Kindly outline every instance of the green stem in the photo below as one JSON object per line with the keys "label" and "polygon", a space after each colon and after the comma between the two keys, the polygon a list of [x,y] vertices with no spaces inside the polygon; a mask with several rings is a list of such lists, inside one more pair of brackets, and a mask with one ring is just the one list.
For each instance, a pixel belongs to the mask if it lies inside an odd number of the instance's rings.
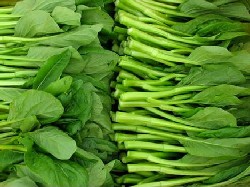
{"label": "green stem", "polygon": [[128,171],[131,172],[149,171],[153,171],[162,173],[170,175],[181,175],[198,176],[212,176],[216,174],[216,172],[205,172],[197,170],[191,171],[193,170],[180,170],[164,166],[163,166],[159,164],[128,164]]}
{"label": "green stem", "polygon": [[165,3],[157,2],[153,0],[142,0],[142,1],[155,6],[160,7],[161,7],[169,9],[174,10],[178,8],[176,5],[172,5]]}
{"label": "green stem", "polygon": [[186,58],[186,56],[180,55],[178,53],[178,55],[168,51],[163,50],[153,47],[147,45],[135,40],[131,39],[128,43],[128,47],[133,50],[137,50],[141,52],[149,55],[155,58],[159,58],[165,60],[169,62],[174,62],[190,64],[194,65],[198,65],[199,63],[195,61],[192,61]]}
{"label": "green stem", "polygon": [[0,8],[0,14],[8,14],[12,13],[13,9],[12,7],[10,8]]}
{"label": "green stem", "polygon": [[[191,95],[187,94],[182,96],[184,97],[182,98],[176,98],[176,100],[172,99],[164,100],[159,100],[151,98],[147,98],[147,101],[150,103],[155,104],[170,105],[183,104],[194,103],[194,100],[190,99],[186,99],[185,101],[185,96],[186,97],[188,97]],[[180,99],[184,99],[184,100],[178,100]]]}
{"label": "green stem", "polygon": [[115,136],[115,141],[120,142],[136,140],[139,141],[137,140],[142,140],[157,141],[172,142],[174,141],[168,138],[165,138],[154,135],[148,134],[128,134],[120,133],[116,133]]}
{"label": "green stem", "polygon": [[130,58],[121,58],[120,63],[119,61],[119,66],[120,66],[125,69],[129,70],[140,75],[143,74],[143,75],[145,74],[149,76],[152,75],[154,77],[162,77],[167,75],[167,73],[164,73],[164,72],[152,69],[150,66],[146,66],[146,65],[140,62],[134,60]]}
{"label": "green stem", "polygon": [[16,135],[16,133],[12,132],[8,132],[4,133],[0,133],[0,139],[8,137],[11,137]]}
{"label": "green stem", "polygon": [[145,32],[139,30],[135,28],[130,28],[127,30],[127,34],[131,36],[131,37],[140,41],[142,41],[154,44],[158,46],[163,47],[169,49],[173,48],[176,49],[183,49],[187,50],[188,49],[192,50],[192,46],[188,45],[189,44],[182,43],[175,41],[167,39],[162,37],[156,36],[151,35]]}
{"label": "green stem", "polygon": [[37,73],[39,71],[35,70],[27,70],[23,71],[18,71],[14,73],[1,73],[0,75],[0,79],[4,79],[19,78],[34,77]]}
{"label": "green stem", "polygon": [[8,114],[0,114],[0,120],[6,120],[8,118]]}
{"label": "green stem", "polygon": [[[123,101],[127,101],[146,100],[149,98],[161,98],[168,97],[180,94],[197,91],[200,91],[208,87],[209,86],[184,86],[180,87],[176,87],[169,91],[155,92],[128,92],[121,95],[120,99]],[[174,102],[176,102],[175,100]]]}
{"label": "green stem", "polygon": [[[188,44],[190,44],[201,45],[205,43],[202,43],[193,39],[194,38],[187,39],[189,38],[182,38],[182,37],[171,34],[171,32],[177,32],[170,29],[169,28],[169,32],[167,32],[164,30],[160,29],[156,27],[153,27],[149,24],[138,21],[133,19],[128,16],[126,12],[122,11],[119,10],[118,15],[119,22],[124,25],[125,25],[130,28],[135,28],[139,30],[143,31],[147,33],[151,33],[156,35],[157,36],[165,37],[165,38],[170,40],[182,42]],[[168,28],[166,27],[165,27],[166,29]]]}
{"label": "green stem", "polygon": [[27,81],[26,79],[12,79],[8,80],[0,80],[0,86],[5,87],[20,87],[24,85]]}
{"label": "green stem", "polygon": [[126,11],[124,12],[128,12],[134,15],[139,16],[144,16],[142,13],[126,5],[122,2],[120,0],[116,0],[115,3],[115,7],[119,8],[120,9]]}
{"label": "green stem", "polygon": [[52,36],[45,37],[33,38],[27,38],[12,36],[0,36],[0,43],[23,43],[34,42],[38,42],[51,38],[49,37],[54,37]]}
{"label": "green stem", "polygon": [[140,80],[137,76],[124,70],[120,70],[119,74],[117,78],[117,82],[119,79],[119,82],[122,82],[122,80]]}
{"label": "green stem", "polygon": [[45,61],[43,61],[38,60],[37,62],[35,58],[32,62],[31,60],[31,58],[29,61],[25,61],[13,60],[0,60],[0,64],[3,65],[9,66],[24,67],[36,68],[41,66],[44,62]]}
{"label": "green stem", "polygon": [[13,150],[17,151],[26,152],[27,150],[27,148],[21,145],[0,145],[0,150]]}
{"label": "green stem", "polygon": [[126,47],[123,49],[124,53],[125,54],[131,56],[135,58],[144,60],[145,59],[149,59],[154,61],[159,62],[168,66],[174,66],[176,65],[172,62],[167,61],[163,59],[156,57],[153,56],[149,54],[147,54],[143,52],[128,48],[129,47]]}
{"label": "green stem", "polygon": [[168,25],[173,25],[177,22],[171,21],[173,20],[169,20],[165,18],[164,19],[164,15],[149,8],[145,6],[136,0],[133,1],[129,0],[122,0],[122,4],[123,2],[125,6],[126,5],[132,8],[133,9],[135,9],[147,16],[159,21]]}
{"label": "green stem", "polygon": [[187,153],[184,147],[177,146],[173,145],[159,143],[155,143],[142,141],[124,141],[125,148],[128,150],[143,149],[147,150],[151,150],[163,152],[170,152],[183,153]]}
{"label": "green stem", "polygon": [[194,132],[200,132],[204,131],[204,129],[193,127],[188,126],[177,123],[156,118],[152,117],[139,115],[123,112],[116,112],[115,116],[114,117],[114,121],[120,123],[124,123],[134,125],[143,125],[151,127],[161,127],[166,128],[167,132],[170,128],[172,130],[176,129],[177,130],[182,130]]}
{"label": "green stem", "polygon": [[132,186],[133,187],[168,187],[183,186],[187,186],[184,184],[197,182],[199,181],[203,181],[209,178],[210,177],[193,177],[189,178],[191,177],[179,178],[179,177],[176,179],[169,179],[166,181],[161,181],[145,183],[139,184]]}
{"label": "green stem", "polygon": [[169,160],[157,157],[157,156],[150,154],[152,153],[137,151],[128,151],[127,156],[132,159],[142,160],[146,160],[153,163],[165,165],[171,167],[203,167],[208,165],[204,163],[199,164],[193,163],[187,163],[181,162],[177,160]]}
{"label": "green stem", "polygon": [[[159,115],[159,116],[172,121],[183,124],[190,126],[192,126],[192,123],[188,121],[182,119],[174,116],[175,115],[168,114],[155,108],[147,107],[145,107],[145,109],[157,115]],[[179,111],[181,112],[185,112],[185,110],[183,111]]]}

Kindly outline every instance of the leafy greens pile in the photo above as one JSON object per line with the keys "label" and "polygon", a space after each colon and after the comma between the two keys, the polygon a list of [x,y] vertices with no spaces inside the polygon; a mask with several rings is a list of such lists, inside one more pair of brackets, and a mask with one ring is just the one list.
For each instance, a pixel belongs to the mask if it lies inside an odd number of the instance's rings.
{"label": "leafy greens pile", "polygon": [[39,186],[62,187],[78,187],[87,186],[91,187],[108,186],[113,186],[114,182],[110,173],[113,168],[119,167],[119,162],[115,158],[117,150],[116,146],[112,141],[112,130],[110,117],[111,103],[110,90],[109,86],[113,71],[118,59],[118,55],[108,49],[110,40],[113,36],[112,29],[114,22],[109,14],[111,1],[73,0],[56,0],[52,1],[42,0],[26,0],[18,2],[14,7],[0,7],[0,14],[0,123],[0,186],[34,187]]}
{"label": "leafy greens pile", "polygon": [[116,0],[117,9],[116,16],[117,24],[114,29],[118,36],[113,49],[121,55],[117,71],[117,80],[111,84],[115,89],[113,94],[117,101],[119,110],[113,114],[113,128],[116,132],[115,139],[118,143],[123,163],[127,163],[127,171],[117,179],[118,183],[136,187],[189,186],[207,186],[211,187],[224,186],[246,186],[250,181],[250,164],[249,160],[250,152],[250,60],[250,27],[249,1],[238,0],[122,0]]}

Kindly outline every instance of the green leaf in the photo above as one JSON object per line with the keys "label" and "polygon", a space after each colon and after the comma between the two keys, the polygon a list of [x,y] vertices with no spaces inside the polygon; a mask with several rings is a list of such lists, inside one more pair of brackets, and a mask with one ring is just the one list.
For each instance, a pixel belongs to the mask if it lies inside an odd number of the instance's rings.
{"label": "green leaf", "polygon": [[18,178],[12,178],[5,181],[0,184],[1,187],[37,187],[36,183],[29,178],[30,177],[24,176],[26,177]]}
{"label": "green leaf", "polygon": [[9,102],[13,101],[16,97],[20,96],[22,93],[26,91],[25,89],[11,88],[1,88],[0,91],[0,100]]}
{"label": "green leaf", "polygon": [[222,84],[223,85],[214,86],[206,89],[202,91],[197,94],[192,98],[195,102],[203,104],[208,104],[214,106],[220,106],[237,105],[241,103],[240,99],[236,96],[247,90],[246,88],[232,85]]}
{"label": "green leaf", "polygon": [[191,117],[186,120],[190,121],[192,126],[199,127],[206,129],[219,129],[225,127],[235,127],[237,126],[237,122],[235,117],[230,113],[220,108],[214,107],[207,107],[199,111]]}
{"label": "green leaf", "polygon": [[73,187],[71,186],[78,187],[87,186],[88,180],[88,175],[85,169],[81,166],[75,162],[69,161],[65,161],[55,160],[43,154],[34,152],[29,152],[25,154],[25,163],[29,168],[32,172],[33,172],[40,178],[44,181],[43,185],[57,187]]}
{"label": "green leaf", "polygon": [[250,135],[250,126],[241,126],[237,127],[229,127],[223,128],[216,130],[207,130],[196,135],[197,137],[208,138],[240,138],[249,137]]}
{"label": "green leaf", "polygon": [[95,7],[97,8],[86,9],[82,11],[82,15],[81,22],[83,24],[91,25],[98,24],[102,24],[103,26],[103,31],[107,33],[111,33],[114,25],[114,21],[110,15],[102,10],[100,7]]}
{"label": "green leaf", "polygon": [[82,149],[78,149],[76,154],[78,162],[87,169],[89,177],[88,185],[86,186],[93,187],[98,187],[103,185],[106,179],[106,175],[107,169],[106,171],[105,166],[101,159],[96,156],[93,154]]}
{"label": "green leaf", "polygon": [[87,65],[86,66],[84,69],[84,73],[88,74],[86,75],[97,74],[113,71],[115,65],[116,65],[119,56],[115,53],[107,50],[96,48],[87,48],[89,49],[84,48],[80,53],[81,53],[83,58]]}
{"label": "green leaf", "polygon": [[234,177],[241,173],[242,172],[247,169],[248,165],[248,164],[243,163],[245,164],[242,164],[238,166],[236,166],[229,168],[226,170],[219,171],[216,175],[211,177],[203,182],[203,183],[208,184],[212,184],[222,182],[229,179]]}
{"label": "green leaf", "polygon": [[34,80],[33,87],[35,89],[43,90],[44,89],[51,83],[59,79],[62,74],[64,69],[65,69],[69,62],[71,55],[70,51],[68,50],[65,51],[59,55],[55,55],[49,58],[41,68],[38,72],[37,75]]}
{"label": "green leaf", "polygon": [[210,85],[229,84],[236,85],[244,83],[246,80],[242,73],[235,67],[229,64],[208,64],[210,65],[205,65],[202,67],[192,67],[188,75],[180,81],[179,85]]}
{"label": "green leaf", "polygon": [[0,151],[0,172],[3,172],[6,168],[22,161],[24,157],[24,154],[22,153],[9,150],[4,150]]}
{"label": "green leaf", "polygon": [[73,10],[76,10],[75,1],[73,0],[55,0],[51,1],[43,0],[35,0],[37,1],[31,0],[25,0],[17,2],[13,10],[13,13],[16,14],[22,15],[34,10],[43,10],[50,13],[53,11],[56,6],[61,6],[66,7]]}
{"label": "green leaf", "polygon": [[50,14],[44,11],[40,10],[35,10],[37,11],[32,11],[22,16],[16,25],[15,30],[15,36],[24,37],[31,37],[44,35],[58,33],[62,32],[62,31],[54,20],[50,15]]}
{"label": "green leaf", "polygon": [[58,6],[53,10],[52,15],[52,16],[57,23],[60,24],[76,26],[80,26],[80,24],[81,14],[77,13],[70,9],[66,7]]}
{"label": "green leaf", "polygon": [[226,139],[217,139],[197,140],[186,140],[180,141],[183,145],[189,154],[196,156],[205,157],[213,157],[220,158],[218,157],[237,158],[242,157],[248,154],[244,151],[233,145],[231,144],[233,143],[237,145],[238,141],[246,141],[244,140],[239,140],[238,138],[234,138],[228,139],[230,138]]}
{"label": "green leaf", "polygon": [[193,50],[191,54],[188,57],[189,60],[199,62],[200,65],[215,63],[229,62],[227,61],[233,56],[226,48],[217,46],[202,46]]}
{"label": "green leaf", "polygon": [[31,90],[24,92],[21,96],[17,97],[10,105],[10,109],[8,119],[9,121],[19,119],[23,119],[30,116],[36,116],[39,121],[44,124],[45,123],[51,123],[58,120],[63,113],[64,110],[59,100],[58,100],[52,95],[48,93],[42,91],[34,90]]}
{"label": "green leaf", "polygon": [[29,135],[36,144],[44,150],[49,153],[56,157],[58,159],[63,160],[67,160],[71,158],[71,157],[75,152],[77,147],[76,146],[76,142],[70,137],[65,133],[57,128],[52,126],[50,127],[45,127],[41,129],[29,133]]}
{"label": "green leaf", "polygon": [[101,25],[82,25],[68,32],[63,33],[55,36],[50,37],[47,39],[39,42],[40,44],[49,46],[58,47],[66,47],[71,46],[75,48],[76,49],[80,48],[79,47],[87,45],[94,41],[98,36],[98,33],[101,31],[102,27]]}
{"label": "green leaf", "polygon": [[71,76],[67,76],[55,81],[49,84],[45,89],[46,92],[50,93],[55,96],[57,96],[63,93],[65,93],[70,89],[73,79]]}

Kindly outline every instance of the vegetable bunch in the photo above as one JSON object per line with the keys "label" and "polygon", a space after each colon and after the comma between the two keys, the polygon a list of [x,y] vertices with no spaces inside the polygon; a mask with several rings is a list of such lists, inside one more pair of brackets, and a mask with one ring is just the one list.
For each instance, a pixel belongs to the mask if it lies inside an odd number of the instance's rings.
{"label": "vegetable bunch", "polygon": [[250,180],[250,165],[249,161],[250,131],[249,123],[250,105],[250,62],[249,1],[224,0],[215,0],[176,0],[116,0],[117,11],[116,15],[117,25],[115,29],[119,39],[114,43],[113,49],[121,55],[117,70],[117,82],[111,83],[115,90],[113,94],[117,101],[119,110],[113,114],[113,128],[116,132],[115,139],[118,143],[122,161],[127,164],[127,173],[117,179],[118,183],[138,187],[189,186],[246,186]]}
{"label": "vegetable bunch", "polygon": [[93,187],[114,185],[110,171],[115,167],[119,166],[119,162],[114,160],[117,150],[116,145],[111,142],[113,132],[111,127],[110,112],[112,103],[109,86],[113,71],[118,59],[118,55],[108,49],[108,44],[113,36],[112,29],[114,21],[109,14],[111,1],[93,1],[57,0],[53,1],[39,0],[25,0],[19,2],[13,7],[0,7],[0,14],[0,119],[0,186],[37,187],[35,186],[71,187],[86,186]]}

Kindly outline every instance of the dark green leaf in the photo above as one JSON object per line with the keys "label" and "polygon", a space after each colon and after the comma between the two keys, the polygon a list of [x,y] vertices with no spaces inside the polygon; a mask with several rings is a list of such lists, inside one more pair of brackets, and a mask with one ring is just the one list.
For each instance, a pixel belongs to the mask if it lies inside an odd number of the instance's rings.
{"label": "dark green leaf", "polygon": [[237,126],[237,122],[235,117],[230,113],[220,108],[214,107],[207,107],[199,111],[194,115],[186,120],[188,120],[190,121],[192,126],[199,127],[206,129],[219,129],[225,127],[235,127]]}
{"label": "dark green leaf", "polygon": [[37,11],[32,11],[28,13],[21,17],[17,24],[15,28],[15,36],[24,37],[28,37],[39,36],[49,34],[58,33],[62,32],[62,31],[54,20],[50,15],[50,14],[44,11],[40,10],[35,10]]}
{"label": "dark green leaf", "polygon": [[181,80],[180,85],[209,85],[230,84],[241,84],[245,82],[246,80],[242,73],[235,67],[229,64],[215,64],[211,65],[205,65],[202,67],[192,67],[188,75],[189,76],[187,76]]}
{"label": "dark green leaf", "polygon": [[12,178],[5,181],[0,184],[1,187],[37,187],[36,183],[29,178],[30,177],[24,176],[26,177],[18,178]]}
{"label": "dark green leaf", "polygon": [[0,151],[0,172],[2,172],[8,167],[13,165],[14,164],[21,162],[23,160],[24,154],[22,153],[9,150],[4,150]]}
{"label": "dark green leaf", "polygon": [[81,14],[77,13],[70,9],[66,7],[58,6],[53,10],[52,15],[52,16],[57,23],[60,24],[76,26],[80,26],[80,24]]}
{"label": "dark green leaf", "polygon": [[43,0],[24,0],[17,2],[17,3],[13,10],[13,13],[16,14],[20,15],[25,14],[31,11],[36,10],[43,10],[50,13],[53,11],[56,6],[61,6],[69,8],[76,11],[75,0],[55,0],[51,1]]}
{"label": "dark green leaf", "polygon": [[41,68],[38,72],[37,75],[34,80],[33,87],[34,89],[43,90],[53,82],[59,79],[63,72],[63,71],[67,66],[69,62],[71,55],[70,51],[68,50],[67,50],[62,53],[58,55],[55,55],[49,58]]}
{"label": "dark green leaf", "polygon": [[54,160],[47,156],[46,155],[34,152],[29,152],[25,154],[25,163],[29,168],[32,172],[33,172],[44,181],[44,185],[48,186],[59,187],[73,187],[71,186],[78,187],[87,186],[88,180],[88,175],[86,171],[83,167],[76,163],[75,162],[67,161]]}
{"label": "dark green leaf", "polygon": [[42,123],[50,123],[56,121],[62,115],[64,110],[59,100],[58,100],[52,95],[48,93],[41,91],[34,90],[30,90],[25,92],[20,96],[18,97],[10,104],[10,110],[8,118],[8,120],[23,119],[30,116],[36,116],[38,120]]}
{"label": "dark green leaf", "polygon": [[99,32],[102,28],[102,26],[100,25],[83,25],[71,31],[54,36],[49,38],[45,40],[40,42],[40,44],[56,47],[66,47],[71,46],[75,48],[76,49],[80,48],[79,47],[87,45],[94,41],[97,37]]}
{"label": "dark green leaf", "polygon": [[45,91],[52,94],[52,95],[57,96],[68,91],[70,89],[73,79],[71,76],[67,76],[55,81],[49,84],[45,89]]}
{"label": "dark green leaf", "polygon": [[29,133],[30,136],[37,145],[47,152],[51,154],[57,158],[58,159],[65,160],[69,159],[73,155],[76,150],[76,142],[70,137],[67,134],[55,127],[45,127],[43,128]]}

